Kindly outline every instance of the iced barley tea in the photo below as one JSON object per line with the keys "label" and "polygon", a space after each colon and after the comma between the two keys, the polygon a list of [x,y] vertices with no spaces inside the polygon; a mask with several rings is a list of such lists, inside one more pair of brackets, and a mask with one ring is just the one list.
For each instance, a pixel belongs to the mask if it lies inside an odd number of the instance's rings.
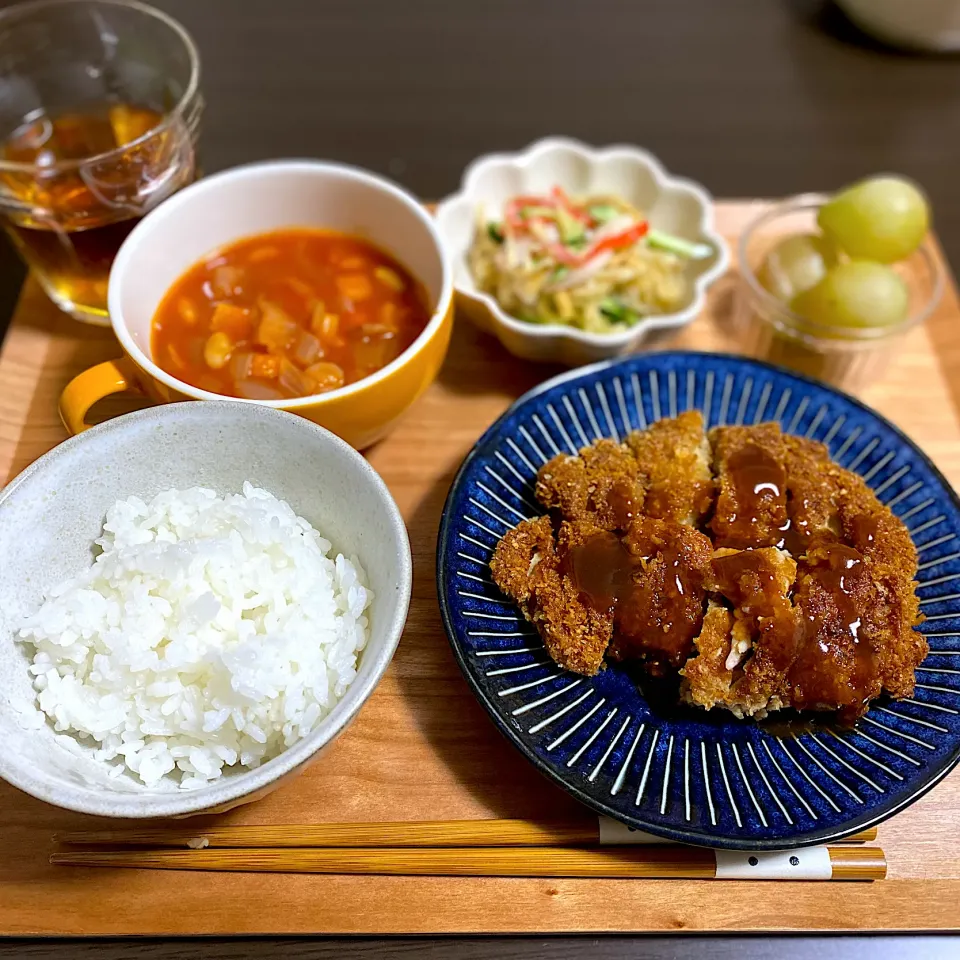
{"label": "iced barley tea", "polygon": [[52,300],[78,318],[107,323],[107,287],[109,271],[119,246],[139,220],[158,203],[195,178],[194,141],[183,122],[148,107],[120,103],[52,115],[39,110],[27,116],[0,144],[0,185],[5,196],[0,221]]}

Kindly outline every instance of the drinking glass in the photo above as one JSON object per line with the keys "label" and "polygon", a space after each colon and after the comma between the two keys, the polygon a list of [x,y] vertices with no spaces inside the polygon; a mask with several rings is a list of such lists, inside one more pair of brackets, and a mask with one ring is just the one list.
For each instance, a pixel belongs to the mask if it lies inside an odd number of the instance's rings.
{"label": "drinking glass", "polygon": [[196,46],[183,27],[169,16],[142,3],[123,0],[36,0],[0,11],[0,222],[52,301],[78,320],[107,325],[107,284],[110,267],[120,245],[138,220],[164,199],[193,180],[196,174],[196,146],[203,103],[199,88],[199,60]]}

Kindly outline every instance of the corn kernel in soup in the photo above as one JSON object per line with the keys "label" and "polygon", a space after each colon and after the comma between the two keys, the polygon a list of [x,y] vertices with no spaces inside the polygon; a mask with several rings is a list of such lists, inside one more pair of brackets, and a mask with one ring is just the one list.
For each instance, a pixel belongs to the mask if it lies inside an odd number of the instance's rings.
{"label": "corn kernel in soup", "polygon": [[423,288],[400,263],[364,239],[331,231],[288,229],[246,238],[219,249],[186,271],[171,287],[157,309],[152,326],[152,358],[162,369],[190,385],[221,395],[260,400],[282,400],[324,393],[364,378],[386,366],[412,344],[431,318]]}

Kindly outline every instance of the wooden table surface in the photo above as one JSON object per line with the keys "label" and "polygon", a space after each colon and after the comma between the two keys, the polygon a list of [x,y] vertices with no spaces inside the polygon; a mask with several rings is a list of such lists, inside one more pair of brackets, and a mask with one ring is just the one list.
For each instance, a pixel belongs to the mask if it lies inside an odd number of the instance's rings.
{"label": "wooden table surface", "polygon": [[[960,85],[960,63],[951,58],[922,58],[885,52],[857,37],[835,13],[802,0],[602,0],[496,0],[470,5],[452,0],[324,0],[323,4],[301,0],[159,0],[158,5],[182,19],[201,45],[208,106],[203,144],[204,167],[210,171],[248,160],[284,155],[319,156],[357,163],[393,177],[422,196],[442,196],[455,188],[462,168],[478,152],[517,147],[548,133],[569,133],[593,142],[632,141],[651,148],[673,170],[699,180],[718,195],[771,195],[834,187],[869,172],[892,169],[913,175],[925,185],[934,202],[940,236],[950,259],[960,263],[960,185],[955,111]],[[358,953],[409,952],[431,956],[525,955],[672,956],[814,957],[828,948],[817,940],[725,939],[709,941],[630,940],[518,941],[350,941]],[[143,956],[343,955],[350,947],[340,943],[259,941],[142,944]],[[960,945],[940,940],[886,938],[833,945],[841,956],[955,956]],[[9,942],[0,944],[0,956],[68,956],[76,945]],[[20,278],[8,259],[0,265],[0,309],[13,306]],[[131,945],[90,943],[81,955],[130,956]]]}

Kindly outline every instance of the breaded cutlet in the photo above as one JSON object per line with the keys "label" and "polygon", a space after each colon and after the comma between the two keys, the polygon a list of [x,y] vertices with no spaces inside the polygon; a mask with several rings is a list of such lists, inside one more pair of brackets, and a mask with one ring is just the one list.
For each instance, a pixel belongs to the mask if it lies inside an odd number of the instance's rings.
{"label": "breaded cutlet", "polygon": [[789,596],[796,574],[796,562],[787,554],[775,547],[739,551],[725,547],[715,551],[705,587],[729,603],[733,612],[723,661],[718,656],[718,616],[711,625],[711,633],[705,638],[707,659],[699,664],[701,639],[697,640],[697,655],[685,665],[681,695],[684,699],[705,707],[721,706],[740,716],[764,715],[783,706],[789,696],[785,678],[795,656],[798,632],[796,614]]}
{"label": "breaded cutlet", "polygon": [[810,539],[798,569],[795,598],[805,630],[789,679],[793,688],[791,703],[798,708],[840,708],[846,719],[854,719],[866,710],[869,701],[885,690],[897,698],[912,695],[915,681],[914,670],[929,652],[926,639],[915,628],[921,621],[914,577],[917,565],[916,549],[904,524],[883,505],[860,477],[831,463],[820,470],[820,508],[826,515],[828,498],[833,515],[820,534]]}
{"label": "breaded cutlet", "polygon": [[733,612],[717,600],[709,599],[700,632],[695,639],[696,654],[690,658],[680,672],[683,678],[680,690],[681,700],[708,709],[726,706],[732,698],[731,688],[734,681],[734,670],[738,661],[731,660],[731,649],[741,647],[744,653],[749,649],[751,642],[742,623],[735,635],[734,630],[735,622]]}
{"label": "breaded cutlet", "polygon": [[838,506],[843,485],[842,476],[844,472],[831,459],[827,448],[819,442],[805,438],[784,435],[787,499],[790,527],[785,539],[796,559],[801,557],[811,539],[819,535],[839,536],[841,532]]}
{"label": "breaded cutlet", "polygon": [[710,524],[716,546],[741,549],[774,546],[781,542],[787,528],[786,477],[785,463],[786,449],[779,426],[772,422],[753,426],[734,426],[716,427],[710,433],[717,487],[717,496],[714,514]]}
{"label": "breaded cutlet", "polygon": [[624,529],[635,514],[639,514],[644,502],[645,484],[634,457],[625,445],[609,439],[601,439],[591,446],[583,448],[578,455],[558,454],[538,470],[535,491],[537,498],[546,508],[556,510],[563,519],[571,521],[587,520],[606,530]]}
{"label": "breaded cutlet", "polygon": [[642,513],[649,517],[696,526],[712,505],[714,489],[710,461],[710,449],[704,429],[703,419],[700,411],[686,411],[675,418],[659,420],[645,430],[631,432],[626,440],[636,460],[640,474],[645,478],[647,491]]}
{"label": "breaded cutlet", "polygon": [[553,527],[549,517],[542,516],[535,519],[523,521],[503,536],[497,545],[490,563],[493,578],[502,591],[523,607],[530,602],[544,571],[557,565]]}
{"label": "breaded cutlet", "polygon": [[893,638],[866,626],[876,616],[872,610],[878,601],[878,590],[862,554],[850,547],[823,537],[812,541],[798,567],[794,599],[800,615],[801,633],[796,656],[789,670],[790,703],[798,709],[839,710],[845,719],[852,720],[865,711],[867,703],[882,692],[882,682],[877,669],[883,646]]}
{"label": "breaded cutlet", "polygon": [[615,631],[609,654],[612,660],[638,659],[646,661],[650,672],[661,673],[664,666],[675,671],[687,660],[693,650],[693,640],[701,628],[704,604],[704,579],[710,572],[712,545],[709,538],[692,527],[675,521],[641,517],[632,522],[621,542],[634,563],[631,588],[625,592],[617,611]]}
{"label": "breaded cutlet", "polygon": [[880,637],[878,667],[883,688],[895,697],[911,696],[914,688],[914,670],[929,652],[927,641],[915,628],[922,622],[916,588],[917,550],[904,523],[880,502],[860,477],[843,470],[845,481],[839,503],[839,515],[845,541],[862,554],[877,589],[875,601],[868,611],[863,630],[867,637]]}
{"label": "breaded cutlet", "polygon": [[879,501],[873,492],[859,476],[838,468],[841,484],[837,507],[843,540],[862,553],[876,569],[902,576],[912,581],[917,568],[917,550],[904,523]]}
{"label": "breaded cutlet", "polygon": [[[599,670],[612,633],[614,615],[608,610],[597,610],[584,604],[571,578],[563,571],[550,517],[546,516],[523,522],[504,536],[497,545],[490,565],[494,580],[503,592],[517,602],[525,617],[536,626],[548,652],[555,662],[566,669],[586,675],[594,675]],[[562,524],[559,536],[562,549],[600,529],[585,522],[579,524]]]}
{"label": "breaded cutlet", "polygon": [[921,620],[914,578],[918,556],[906,528],[858,476],[838,466],[820,442],[781,434],[778,424],[715,428],[706,439],[699,413],[691,412],[631,434],[625,445],[603,439],[574,456],[555,456],[538,474],[536,495],[555,514],[521,524],[502,539],[490,564],[495,580],[537,627],[552,657],[562,666],[587,675],[597,672],[604,659],[641,661],[648,673],[660,675],[680,667],[682,700],[755,718],[784,707],[839,711],[844,720],[856,719],[883,690],[901,698],[913,692],[915,669],[928,652],[926,639],[914,629]]}
{"label": "breaded cutlet", "polygon": [[929,645],[924,635],[914,628],[922,621],[914,583],[901,576],[882,574],[873,574],[878,596],[867,612],[862,628],[862,635],[877,644],[881,651],[877,666],[883,689],[897,699],[912,696],[915,688],[915,670],[929,653]]}

